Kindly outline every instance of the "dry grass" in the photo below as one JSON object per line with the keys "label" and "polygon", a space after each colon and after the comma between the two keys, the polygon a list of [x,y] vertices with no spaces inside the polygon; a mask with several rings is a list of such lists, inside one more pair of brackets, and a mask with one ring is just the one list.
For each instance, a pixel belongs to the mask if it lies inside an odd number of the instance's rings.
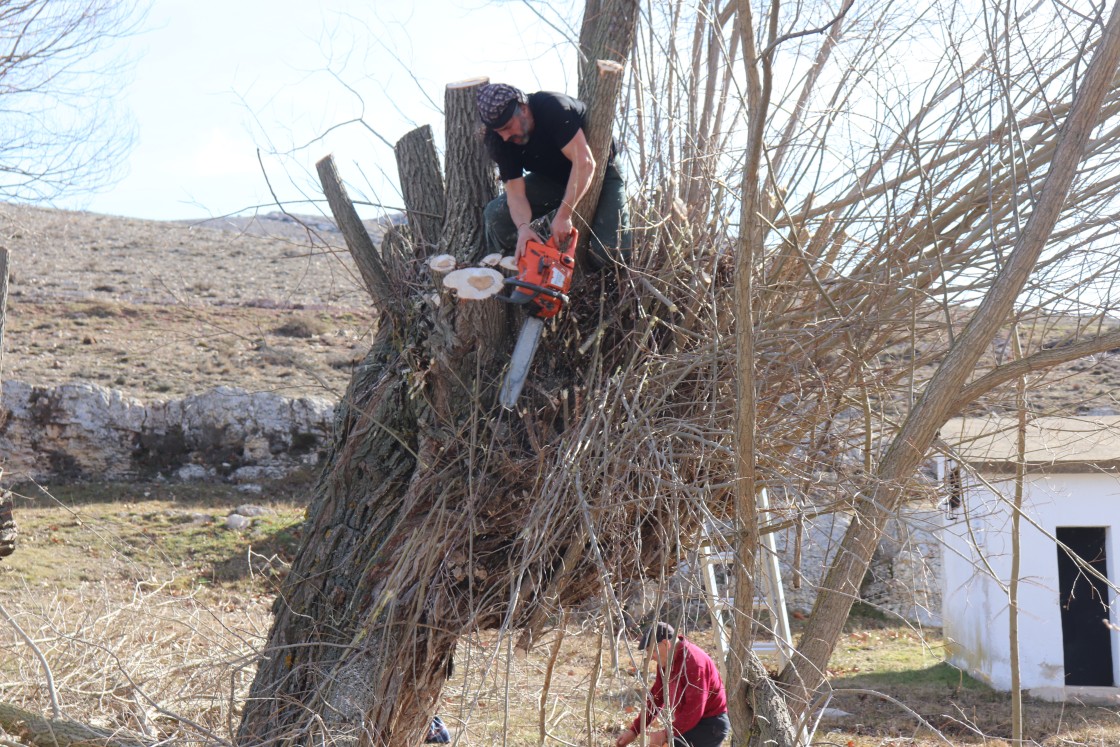
{"label": "dry grass", "polygon": [[[213,744],[231,739],[253,672],[253,654],[263,642],[271,620],[272,584],[289,553],[302,508],[291,500],[299,485],[278,486],[274,492],[251,502],[268,505],[272,512],[247,532],[234,532],[199,517],[219,517],[249,499],[227,486],[178,486],[154,484],[61,486],[50,492],[58,502],[24,497],[20,505],[21,543],[17,553],[0,564],[0,603],[48,661],[63,716],[101,727],[134,732],[150,740]],[[641,705],[641,665],[631,641],[604,634],[594,613],[547,631],[526,656],[515,650],[511,638],[492,631],[463,638],[455,654],[456,671],[445,688],[439,712],[461,744],[539,745],[542,720],[551,745],[606,745]],[[853,618],[828,670],[833,694],[827,705],[852,715],[822,719],[815,743],[868,747],[872,745],[1005,744],[1010,707],[1006,694],[995,692],[942,662],[942,643],[936,630],[919,631],[866,614]],[[1112,709],[1027,702],[1027,737],[1046,747],[1120,744],[1120,719]],[[51,698],[41,660],[8,623],[0,622],[0,700],[49,715]],[[708,650],[713,650],[711,631],[700,629],[688,634]],[[940,736],[922,728],[915,714],[938,728]]]}

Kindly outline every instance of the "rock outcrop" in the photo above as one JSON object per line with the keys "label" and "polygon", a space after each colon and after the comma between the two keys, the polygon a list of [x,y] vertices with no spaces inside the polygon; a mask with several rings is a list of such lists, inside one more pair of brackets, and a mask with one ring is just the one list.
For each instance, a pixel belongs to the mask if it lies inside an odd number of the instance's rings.
{"label": "rock outcrop", "polygon": [[113,390],[84,382],[39,388],[19,381],[4,381],[0,403],[0,466],[8,480],[72,478],[123,479],[163,477],[186,479],[226,479],[242,483],[281,475],[298,467],[316,464],[329,443],[335,402],[315,397],[288,398],[272,392],[254,393],[226,386],[185,398],[145,403]]}

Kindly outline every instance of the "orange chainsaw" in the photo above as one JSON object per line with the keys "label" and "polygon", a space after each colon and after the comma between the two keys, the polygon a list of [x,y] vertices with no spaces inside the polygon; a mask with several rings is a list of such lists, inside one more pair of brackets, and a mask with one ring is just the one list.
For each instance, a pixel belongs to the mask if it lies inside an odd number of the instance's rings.
{"label": "orange chainsaw", "polygon": [[507,302],[523,305],[529,315],[522,327],[512,355],[510,365],[499,394],[499,400],[502,406],[508,409],[514,408],[527,377],[528,371],[543,331],[544,321],[555,317],[569,301],[567,294],[570,289],[575,266],[575,250],[578,240],[578,233],[574,228],[566,245],[561,249],[554,236],[544,243],[531,239],[526,242],[524,251],[518,262],[518,276],[504,280],[510,290],[509,295],[498,297]]}

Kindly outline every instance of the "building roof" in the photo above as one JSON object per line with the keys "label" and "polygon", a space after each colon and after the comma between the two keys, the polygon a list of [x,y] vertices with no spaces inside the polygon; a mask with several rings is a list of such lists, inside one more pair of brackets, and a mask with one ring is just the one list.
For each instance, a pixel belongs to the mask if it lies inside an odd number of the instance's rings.
{"label": "building roof", "polygon": [[[1120,416],[1114,415],[1086,416],[1077,417],[1040,417],[1027,422],[1025,460],[1034,471],[1070,472],[1112,470],[1120,469]],[[1018,423],[1016,418],[998,417],[952,419],[943,426],[940,433],[942,440],[966,462],[977,467],[988,467],[1001,471],[1013,470],[1018,457]]]}

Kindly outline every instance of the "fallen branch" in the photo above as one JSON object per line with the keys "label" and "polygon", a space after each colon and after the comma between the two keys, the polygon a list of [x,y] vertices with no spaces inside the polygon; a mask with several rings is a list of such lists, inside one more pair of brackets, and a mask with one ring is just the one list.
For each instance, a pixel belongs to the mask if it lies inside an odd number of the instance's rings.
{"label": "fallen branch", "polygon": [[64,719],[48,719],[10,704],[0,702],[0,726],[8,733],[16,736],[28,744],[44,747],[61,747],[99,745],[107,747],[148,747],[148,743],[121,731],[106,731],[77,722]]}
{"label": "fallen branch", "polygon": [[32,650],[42,666],[52,709],[52,714],[56,719],[61,717],[61,712],[58,697],[51,668],[45,656],[33,640],[19,625],[13,616],[0,603],[0,614],[13,628],[17,634]]}

